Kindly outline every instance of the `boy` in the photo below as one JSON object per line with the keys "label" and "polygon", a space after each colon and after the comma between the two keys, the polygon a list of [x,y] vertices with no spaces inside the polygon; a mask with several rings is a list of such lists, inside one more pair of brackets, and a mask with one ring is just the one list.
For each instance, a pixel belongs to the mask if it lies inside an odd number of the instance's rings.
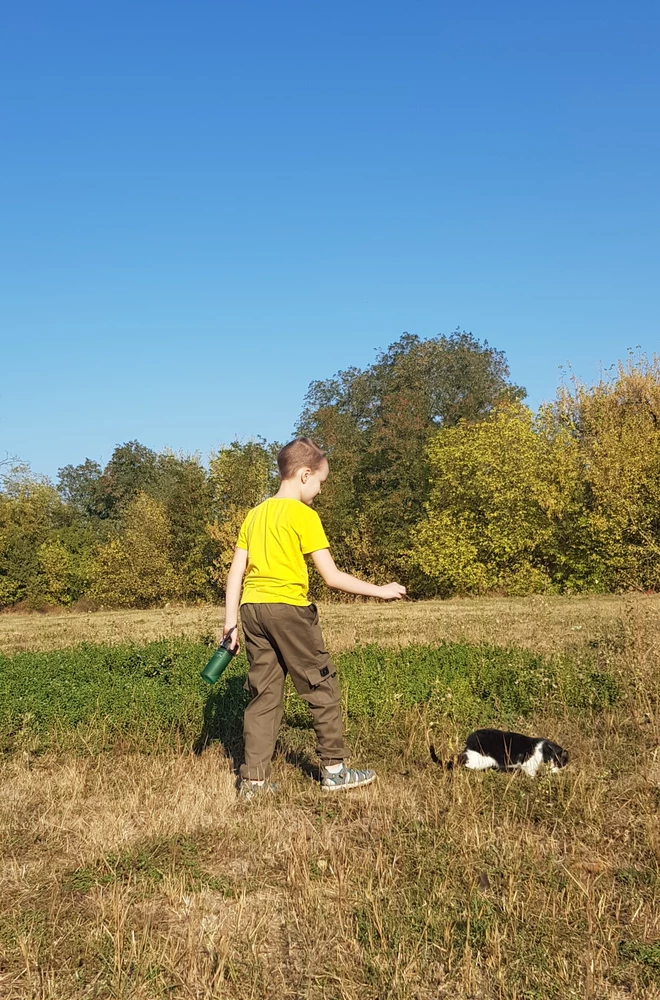
{"label": "boy", "polygon": [[[307,599],[308,575],[304,557],[310,555],[327,586],[352,594],[395,600],[405,595],[405,587],[395,583],[377,587],[338,570],[329,552],[327,539],[318,515],[311,507],[330,471],[324,453],[308,438],[298,438],[284,446],[277,457],[281,483],[278,493],[249,512],[241,528],[227,581],[224,636],[237,629],[241,583],[245,575],[240,611],[249,665],[247,685],[252,696],[244,716],[245,763],[241,767],[240,795],[250,799],[261,790],[274,791],[274,786],[267,781],[282,714],[285,675],[288,671],[298,693],[310,708],[317,739],[317,751],[321,760],[321,786],[323,790],[347,789],[371,783],[376,778],[375,771],[350,769],[343,763],[347,752],[343,739],[339,685],[333,664],[323,642],[317,610]],[[237,633],[232,648],[239,650]]]}

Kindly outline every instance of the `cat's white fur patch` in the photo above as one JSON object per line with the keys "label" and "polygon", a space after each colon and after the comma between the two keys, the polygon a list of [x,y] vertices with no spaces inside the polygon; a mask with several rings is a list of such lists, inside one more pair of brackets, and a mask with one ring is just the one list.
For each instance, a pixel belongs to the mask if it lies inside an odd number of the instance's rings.
{"label": "cat's white fur patch", "polygon": [[519,765],[521,770],[523,770],[528,776],[533,777],[535,776],[538,769],[543,762],[543,741],[539,741],[536,745],[533,754],[523,764]]}
{"label": "cat's white fur patch", "polygon": [[466,757],[465,767],[469,769],[481,770],[494,767],[498,767],[498,763],[493,757],[484,755],[474,750],[468,749],[464,752]]}

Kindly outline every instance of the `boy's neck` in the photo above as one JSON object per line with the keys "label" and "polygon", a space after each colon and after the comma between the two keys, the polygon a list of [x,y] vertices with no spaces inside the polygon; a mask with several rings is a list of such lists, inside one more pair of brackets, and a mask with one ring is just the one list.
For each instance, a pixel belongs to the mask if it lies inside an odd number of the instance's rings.
{"label": "boy's neck", "polygon": [[292,478],[281,481],[280,487],[274,498],[287,498],[297,500],[302,502],[302,492],[301,483],[297,480]]}

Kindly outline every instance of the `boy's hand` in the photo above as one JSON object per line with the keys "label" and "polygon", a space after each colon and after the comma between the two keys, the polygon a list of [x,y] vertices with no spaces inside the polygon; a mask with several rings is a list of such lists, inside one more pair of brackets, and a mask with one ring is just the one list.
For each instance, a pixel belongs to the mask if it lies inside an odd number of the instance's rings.
{"label": "boy's hand", "polygon": [[384,600],[398,600],[406,595],[406,588],[395,582],[379,587],[379,597]]}
{"label": "boy's hand", "polygon": [[237,653],[240,651],[240,645],[237,626],[233,626],[226,624],[223,628],[223,640],[232,629],[233,640],[231,644],[230,648]]}

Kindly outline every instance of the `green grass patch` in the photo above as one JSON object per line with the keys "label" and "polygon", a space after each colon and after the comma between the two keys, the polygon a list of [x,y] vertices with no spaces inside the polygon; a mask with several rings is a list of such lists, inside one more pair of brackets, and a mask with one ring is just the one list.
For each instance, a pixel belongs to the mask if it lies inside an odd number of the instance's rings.
{"label": "green grass patch", "polygon": [[229,880],[209,874],[203,869],[199,845],[190,837],[179,836],[166,840],[156,840],[135,846],[121,854],[111,854],[90,865],[83,866],[69,872],[63,882],[67,889],[74,892],[86,892],[94,887],[123,883],[139,883],[149,886],[158,886],[169,876],[178,878],[185,892],[198,892],[205,888],[220,892],[230,897],[234,890]]}
{"label": "green grass patch", "polygon": [[[199,677],[211,651],[208,644],[182,638],[141,645],[84,645],[45,653],[20,653],[10,657],[0,655],[0,750],[5,753],[17,750],[75,749],[90,752],[121,748],[154,751],[175,746],[200,748],[213,739],[221,739],[232,753],[240,739],[243,711],[248,697],[243,687],[248,664],[241,654],[219,682],[211,689]],[[411,646],[398,650],[368,645],[337,656],[349,727],[383,726],[423,706],[430,720],[446,718],[467,729],[482,724],[510,725],[537,712],[562,711],[595,712],[613,705],[621,695],[615,677],[566,655],[549,658],[521,649],[458,643]],[[309,727],[310,720],[305,704],[290,692],[285,701],[285,721],[294,726]]]}
{"label": "green grass patch", "polygon": [[619,945],[619,955],[626,962],[637,967],[638,974],[645,985],[660,982],[660,941],[645,943],[638,941],[622,941]]}
{"label": "green grass patch", "polygon": [[611,675],[589,668],[567,656],[550,659],[523,649],[453,643],[444,643],[438,646],[408,646],[400,650],[384,649],[374,646],[361,648],[338,657],[343,687],[347,693],[347,707],[349,718],[388,720],[398,710],[428,704],[431,715],[445,715],[458,722],[476,725],[498,719],[503,722],[510,722],[542,710],[566,707],[582,711],[607,707],[615,703],[619,694],[617,682]]}

